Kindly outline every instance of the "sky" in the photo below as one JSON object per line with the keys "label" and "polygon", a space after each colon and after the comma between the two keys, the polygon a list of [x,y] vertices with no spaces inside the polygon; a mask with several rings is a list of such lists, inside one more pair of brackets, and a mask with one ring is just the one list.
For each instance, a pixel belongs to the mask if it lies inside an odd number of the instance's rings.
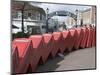
{"label": "sky", "polygon": [[[37,6],[38,6],[44,9],[46,13],[46,9],[48,8],[49,9],[49,13],[50,13],[61,10],[67,11],[75,13],[75,11],[76,9],[80,11],[81,11],[91,8],[91,6],[88,6],[84,5],[86,6],[80,5],[74,5],[64,4],[60,4],[46,3],[41,3],[31,2],[32,5]],[[65,21],[68,16],[63,17],[59,16],[61,17],[57,16],[55,16],[53,17],[58,18],[58,20],[63,22],[64,21]]]}

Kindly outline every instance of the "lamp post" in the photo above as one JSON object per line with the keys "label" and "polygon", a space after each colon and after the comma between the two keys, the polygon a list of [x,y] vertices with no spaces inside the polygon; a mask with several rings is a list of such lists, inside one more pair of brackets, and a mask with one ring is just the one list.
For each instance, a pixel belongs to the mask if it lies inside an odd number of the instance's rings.
{"label": "lamp post", "polygon": [[78,10],[77,9],[75,10],[76,16],[76,28],[77,26],[77,20],[78,14]]}
{"label": "lamp post", "polygon": [[47,7],[46,12],[46,33],[48,33],[48,17],[49,9]]}

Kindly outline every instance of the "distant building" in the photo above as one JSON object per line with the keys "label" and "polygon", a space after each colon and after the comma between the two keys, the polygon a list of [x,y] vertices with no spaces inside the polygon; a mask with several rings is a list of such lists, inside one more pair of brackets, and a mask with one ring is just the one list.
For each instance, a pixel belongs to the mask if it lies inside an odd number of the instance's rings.
{"label": "distant building", "polygon": [[84,11],[82,11],[82,16],[83,24],[94,24],[95,26],[96,20],[96,8],[97,7],[93,6],[91,8]]}
{"label": "distant building", "polygon": [[[39,33],[44,33],[45,32],[45,28],[42,27],[45,27],[46,23],[45,24],[46,16],[45,12],[42,8],[35,6],[31,5],[28,3],[27,3],[24,8],[24,24],[25,32],[27,32],[31,34],[34,34],[34,32]],[[21,19],[22,15],[22,14],[20,10],[18,10],[16,10],[17,8],[20,9],[21,5],[22,7],[23,2],[18,1],[20,2],[15,1],[13,2],[12,3],[12,25],[14,25],[20,28],[12,31],[14,33],[22,31],[21,29],[22,25],[21,27],[22,23],[21,24],[22,21],[22,17]]]}
{"label": "distant building", "polygon": [[[84,10],[80,10],[82,11],[78,10],[77,19],[77,25],[81,25],[81,24],[85,25],[85,24],[89,25],[90,24],[95,25],[96,21],[96,7],[95,6],[91,6],[91,8]],[[68,27],[73,27],[76,23],[75,24],[76,21],[71,17],[67,17],[65,22]]]}

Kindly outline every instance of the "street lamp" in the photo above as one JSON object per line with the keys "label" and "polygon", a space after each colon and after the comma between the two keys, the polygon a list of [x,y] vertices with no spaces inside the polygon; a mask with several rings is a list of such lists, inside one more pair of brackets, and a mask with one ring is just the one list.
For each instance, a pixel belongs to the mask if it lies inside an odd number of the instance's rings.
{"label": "street lamp", "polygon": [[47,8],[46,11],[47,15],[49,12],[49,8]]}
{"label": "street lamp", "polygon": [[77,26],[77,20],[78,14],[78,10],[77,9],[75,10],[76,16],[76,28]]}
{"label": "street lamp", "polygon": [[47,7],[46,12],[46,31],[48,34],[48,17],[49,9]]}

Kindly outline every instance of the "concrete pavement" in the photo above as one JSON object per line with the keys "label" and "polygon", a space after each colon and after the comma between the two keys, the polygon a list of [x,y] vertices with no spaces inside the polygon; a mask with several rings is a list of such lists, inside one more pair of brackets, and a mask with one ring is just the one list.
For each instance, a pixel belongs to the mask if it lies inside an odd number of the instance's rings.
{"label": "concrete pavement", "polygon": [[40,65],[37,69],[37,72],[42,72],[55,71],[70,70],[85,69],[94,69],[95,67],[95,47],[91,47],[93,48],[80,49],[76,51],[74,51],[68,54],[64,54],[64,58],[58,56],[53,59],[48,59],[46,63],[44,65]]}

